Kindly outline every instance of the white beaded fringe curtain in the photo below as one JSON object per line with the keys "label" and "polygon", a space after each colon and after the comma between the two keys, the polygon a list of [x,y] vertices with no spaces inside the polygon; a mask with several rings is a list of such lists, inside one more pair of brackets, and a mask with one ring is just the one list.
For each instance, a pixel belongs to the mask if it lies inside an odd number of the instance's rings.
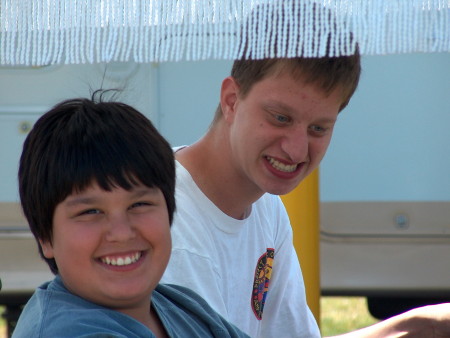
{"label": "white beaded fringe curtain", "polygon": [[306,57],[335,56],[352,54],[356,42],[362,55],[422,52],[450,52],[450,0],[109,0],[0,0],[0,65],[37,65],[91,63],[117,61],[154,62],[187,60],[283,57],[302,56]]}

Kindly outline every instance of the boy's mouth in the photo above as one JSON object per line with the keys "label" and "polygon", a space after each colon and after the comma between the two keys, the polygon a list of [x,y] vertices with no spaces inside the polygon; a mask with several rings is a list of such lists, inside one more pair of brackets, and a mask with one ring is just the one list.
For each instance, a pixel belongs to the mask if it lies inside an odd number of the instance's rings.
{"label": "boy's mouth", "polygon": [[138,261],[142,255],[142,251],[139,251],[132,254],[129,254],[121,256],[116,256],[112,257],[108,256],[101,257],[100,259],[104,264],[116,266],[124,266],[132,264]]}
{"label": "boy's mouth", "polygon": [[267,156],[266,157],[266,158],[269,162],[273,168],[280,171],[289,173],[294,172],[297,168],[298,165],[296,164],[286,164],[282,163],[279,161],[274,159],[274,158]]}

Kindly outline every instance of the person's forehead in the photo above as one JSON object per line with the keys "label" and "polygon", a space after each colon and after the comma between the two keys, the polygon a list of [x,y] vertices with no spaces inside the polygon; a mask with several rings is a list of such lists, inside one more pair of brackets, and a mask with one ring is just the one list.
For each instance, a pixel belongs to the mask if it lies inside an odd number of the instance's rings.
{"label": "person's forehead", "polygon": [[128,186],[124,188],[117,180],[112,177],[105,181],[107,187],[102,187],[102,186],[97,179],[93,178],[89,181],[89,183],[81,186],[79,185],[74,185],[71,193],[66,196],[65,200],[71,199],[83,195],[85,195],[91,192],[104,192],[109,193],[113,192],[117,190],[126,190],[130,192],[148,192],[152,191],[156,193],[156,192],[160,190],[157,186],[148,186],[140,181],[139,179],[132,175],[132,180],[129,178],[123,178],[128,182]]}
{"label": "person's forehead", "polygon": [[303,103],[309,102],[324,105],[330,105],[340,107],[344,100],[343,88],[339,85],[329,92],[323,88],[319,82],[314,82],[308,81],[301,77],[293,75],[293,73],[284,68],[282,71],[272,73],[256,83],[250,90],[251,96],[261,102],[268,106],[276,106],[286,111],[293,110],[293,106],[298,108],[299,100],[304,100]]}
{"label": "person's forehead", "polygon": [[269,72],[259,81],[254,83],[254,87],[258,86],[259,88],[263,85],[270,85],[276,87],[283,84],[295,85],[297,87],[313,87],[320,91],[324,91],[321,87],[318,81],[310,81],[308,76],[299,68],[295,68],[292,66],[281,64],[278,66],[276,66]]}

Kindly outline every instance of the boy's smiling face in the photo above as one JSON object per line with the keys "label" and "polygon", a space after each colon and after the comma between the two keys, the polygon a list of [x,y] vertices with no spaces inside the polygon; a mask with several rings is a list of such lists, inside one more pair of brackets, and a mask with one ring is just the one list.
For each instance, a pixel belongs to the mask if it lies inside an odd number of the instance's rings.
{"label": "boy's smiling face", "polygon": [[241,180],[238,186],[245,186],[261,195],[266,192],[278,195],[289,193],[308,175],[318,166],[324,156],[330,142],[334,126],[343,101],[341,86],[335,89],[328,95],[316,85],[303,82],[295,77],[287,70],[283,70],[278,73],[270,75],[255,83],[244,97],[239,94],[239,86],[233,78],[228,78],[222,87],[224,119],[229,126],[228,134],[231,152],[231,163]]}
{"label": "boy's smiling face", "polygon": [[65,285],[72,293],[103,306],[114,308],[120,311],[141,306],[148,306],[151,293],[158,283],[167,265],[171,250],[171,243],[169,219],[165,198],[160,189],[148,187],[144,185],[135,185],[128,191],[122,188],[114,188],[110,191],[105,191],[95,183],[84,190],[70,195],[56,207],[53,219],[53,234],[52,243],[40,241],[46,258],[54,258],[58,266],[59,273]]}

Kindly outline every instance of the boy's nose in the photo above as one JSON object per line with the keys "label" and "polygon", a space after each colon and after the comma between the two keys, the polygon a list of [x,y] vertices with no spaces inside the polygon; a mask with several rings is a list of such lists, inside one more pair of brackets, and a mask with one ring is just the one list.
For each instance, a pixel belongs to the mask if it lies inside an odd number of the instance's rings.
{"label": "boy's nose", "polygon": [[300,127],[290,131],[283,137],[281,146],[283,151],[287,154],[290,160],[295,163],[299,163],[305,161],[308,155],[309,149],[309,139],[307,131]]}
{"label": "boy's nose", "polygon": [[119,215],[115,216],[109,216],[109,223],[107,232],[106,237],[107,240],[113,242],[123,242],[132,239],[137,235],[131,221],[126,215]]}

